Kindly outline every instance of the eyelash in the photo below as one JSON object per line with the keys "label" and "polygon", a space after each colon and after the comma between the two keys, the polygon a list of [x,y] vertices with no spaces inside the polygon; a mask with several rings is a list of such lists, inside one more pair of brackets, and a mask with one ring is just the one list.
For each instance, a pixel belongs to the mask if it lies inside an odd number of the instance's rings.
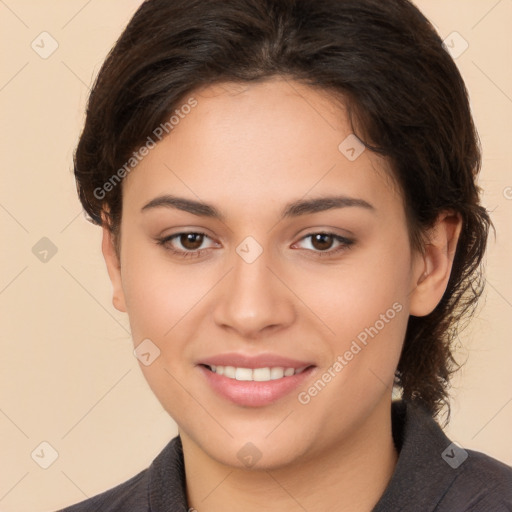
{"label": "eyelash", "polygon": [[[195,257],[199,258],[204,253],[210,249],[198,249],[193,251],[189,250],[184,251],[175,249],[169,244],[172,240],[181,236],[190,234],[201,235],[205,237],[210,238],[206,233],[198,232],[192,231],[194,232],[182,232],[166,237],[157,239],[156,241],[159,246],[163,246],[166,250],[179,257],[186,258]],[[355,242],[355,240],[340,236],[329,232],[321,231],[319,232],[313,232],[306,235],[299,240],[301,241],[316,235],[324,235],[333,237],[333,239],[341,244],[337,249],[322,251],[317,250],[305,249],[305,250],[313,252],[321,257],[333,256],[343,251],[350,249]]]}

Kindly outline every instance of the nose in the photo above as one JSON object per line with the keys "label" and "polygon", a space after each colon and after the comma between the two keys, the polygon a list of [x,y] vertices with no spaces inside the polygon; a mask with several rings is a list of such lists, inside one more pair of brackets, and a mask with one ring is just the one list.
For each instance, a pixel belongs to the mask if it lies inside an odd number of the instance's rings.
{"label": "nose", "polygon": [[295,309],[293,301],[293,294],[285,284],[286,280],[283,275],[279,275],[279,265],[272,262],[268,251],[264,251],[257,259],[251,262],[234,253],[232,270],[227,274],[217,291],[218,295],[215,302],[214,319],[217,325],[226,330],[230,330],[247,339],[256,339],[265,333],[282,329],[292,324],[295,318]]}

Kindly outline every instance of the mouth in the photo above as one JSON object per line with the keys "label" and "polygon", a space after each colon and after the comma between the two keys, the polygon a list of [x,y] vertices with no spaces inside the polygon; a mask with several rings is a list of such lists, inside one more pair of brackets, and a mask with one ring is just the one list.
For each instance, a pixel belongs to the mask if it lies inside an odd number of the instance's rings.
{"label": "mouth", "polygon": [[253,357],[236,354],[226,354],[213,357],[198,363],[197,367],[203,375],[205,385],[223,399],[227,399],[230,403],[245,407],[257,407],[268,406],[289,395],[298,388],[303,386],[317,368],[314,364],[304,361],[300,361],[269,354],[264,354]]}

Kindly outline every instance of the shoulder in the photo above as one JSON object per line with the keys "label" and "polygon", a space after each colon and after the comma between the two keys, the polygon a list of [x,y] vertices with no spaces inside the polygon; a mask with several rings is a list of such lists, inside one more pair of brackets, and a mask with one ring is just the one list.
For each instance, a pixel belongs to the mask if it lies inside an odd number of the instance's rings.
{"label": "shoulder", "polygon": [[141,512],[146,512],[172,509],[177,512],[187,511],[185,476],[182,446],[180,437],[176,435],[164,448],[153,461],[149,468],[142,471],[125,482],[98,495],[76,504],[60,510],[57,512],[116,512],[120,511]]}
{"label": "shoulder", "polygon": [[442,502],[446,510],[455,509],[457,504],[464,503],[466,508],[464,510],[475,512],[486,511],[501,512],[512,511],[512,467],[505,464],[485,454],[471,450],[466,450],[467,457],[458,468],[454,469],[456,476]]}
{"label": "shoulder", "polygon": [[396,467],[387,488],[372,512],[380,512],[414,510],[445,512],[512,512],[512,468],[505,464],[485,454],[460,447],[449,439],[428,411],[417,404],[400,401],[392,404],[393,439],[399,455]]}
{"label": "shoulder", "polygon": [[125,482],[111,489],[86,500],[58,511],[59,512],[96,512],[100,510],[106,512],[124,510],[129,510],[132,512],[149,512],[148,497],[148,470],[147,468]]}

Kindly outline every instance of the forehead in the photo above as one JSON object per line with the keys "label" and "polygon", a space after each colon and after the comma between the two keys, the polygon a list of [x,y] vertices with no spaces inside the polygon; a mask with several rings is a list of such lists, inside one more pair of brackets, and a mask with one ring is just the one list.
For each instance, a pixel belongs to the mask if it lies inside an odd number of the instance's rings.
{"label": "forehead", "polygon": [[290,198],[336,192],[360,196],[363,191],[370,202],[396,201],[397,197],[389,164],[385,159],[367,150],[353,134],[344,105],[330,93],[282,78],[275,78],[264,82],[246,83],[225,83],[206,86],[196,90],[186,97],[183,103],[192,97],[198,104],[182,116],[169,135],[156,145],[127,178],[124,194],[128,198],[135,189],[140,200],[177,190],[195,198],[217,198],[217,203],[243,206],[256,205],[264,199],[270,204],[286,202]]}

